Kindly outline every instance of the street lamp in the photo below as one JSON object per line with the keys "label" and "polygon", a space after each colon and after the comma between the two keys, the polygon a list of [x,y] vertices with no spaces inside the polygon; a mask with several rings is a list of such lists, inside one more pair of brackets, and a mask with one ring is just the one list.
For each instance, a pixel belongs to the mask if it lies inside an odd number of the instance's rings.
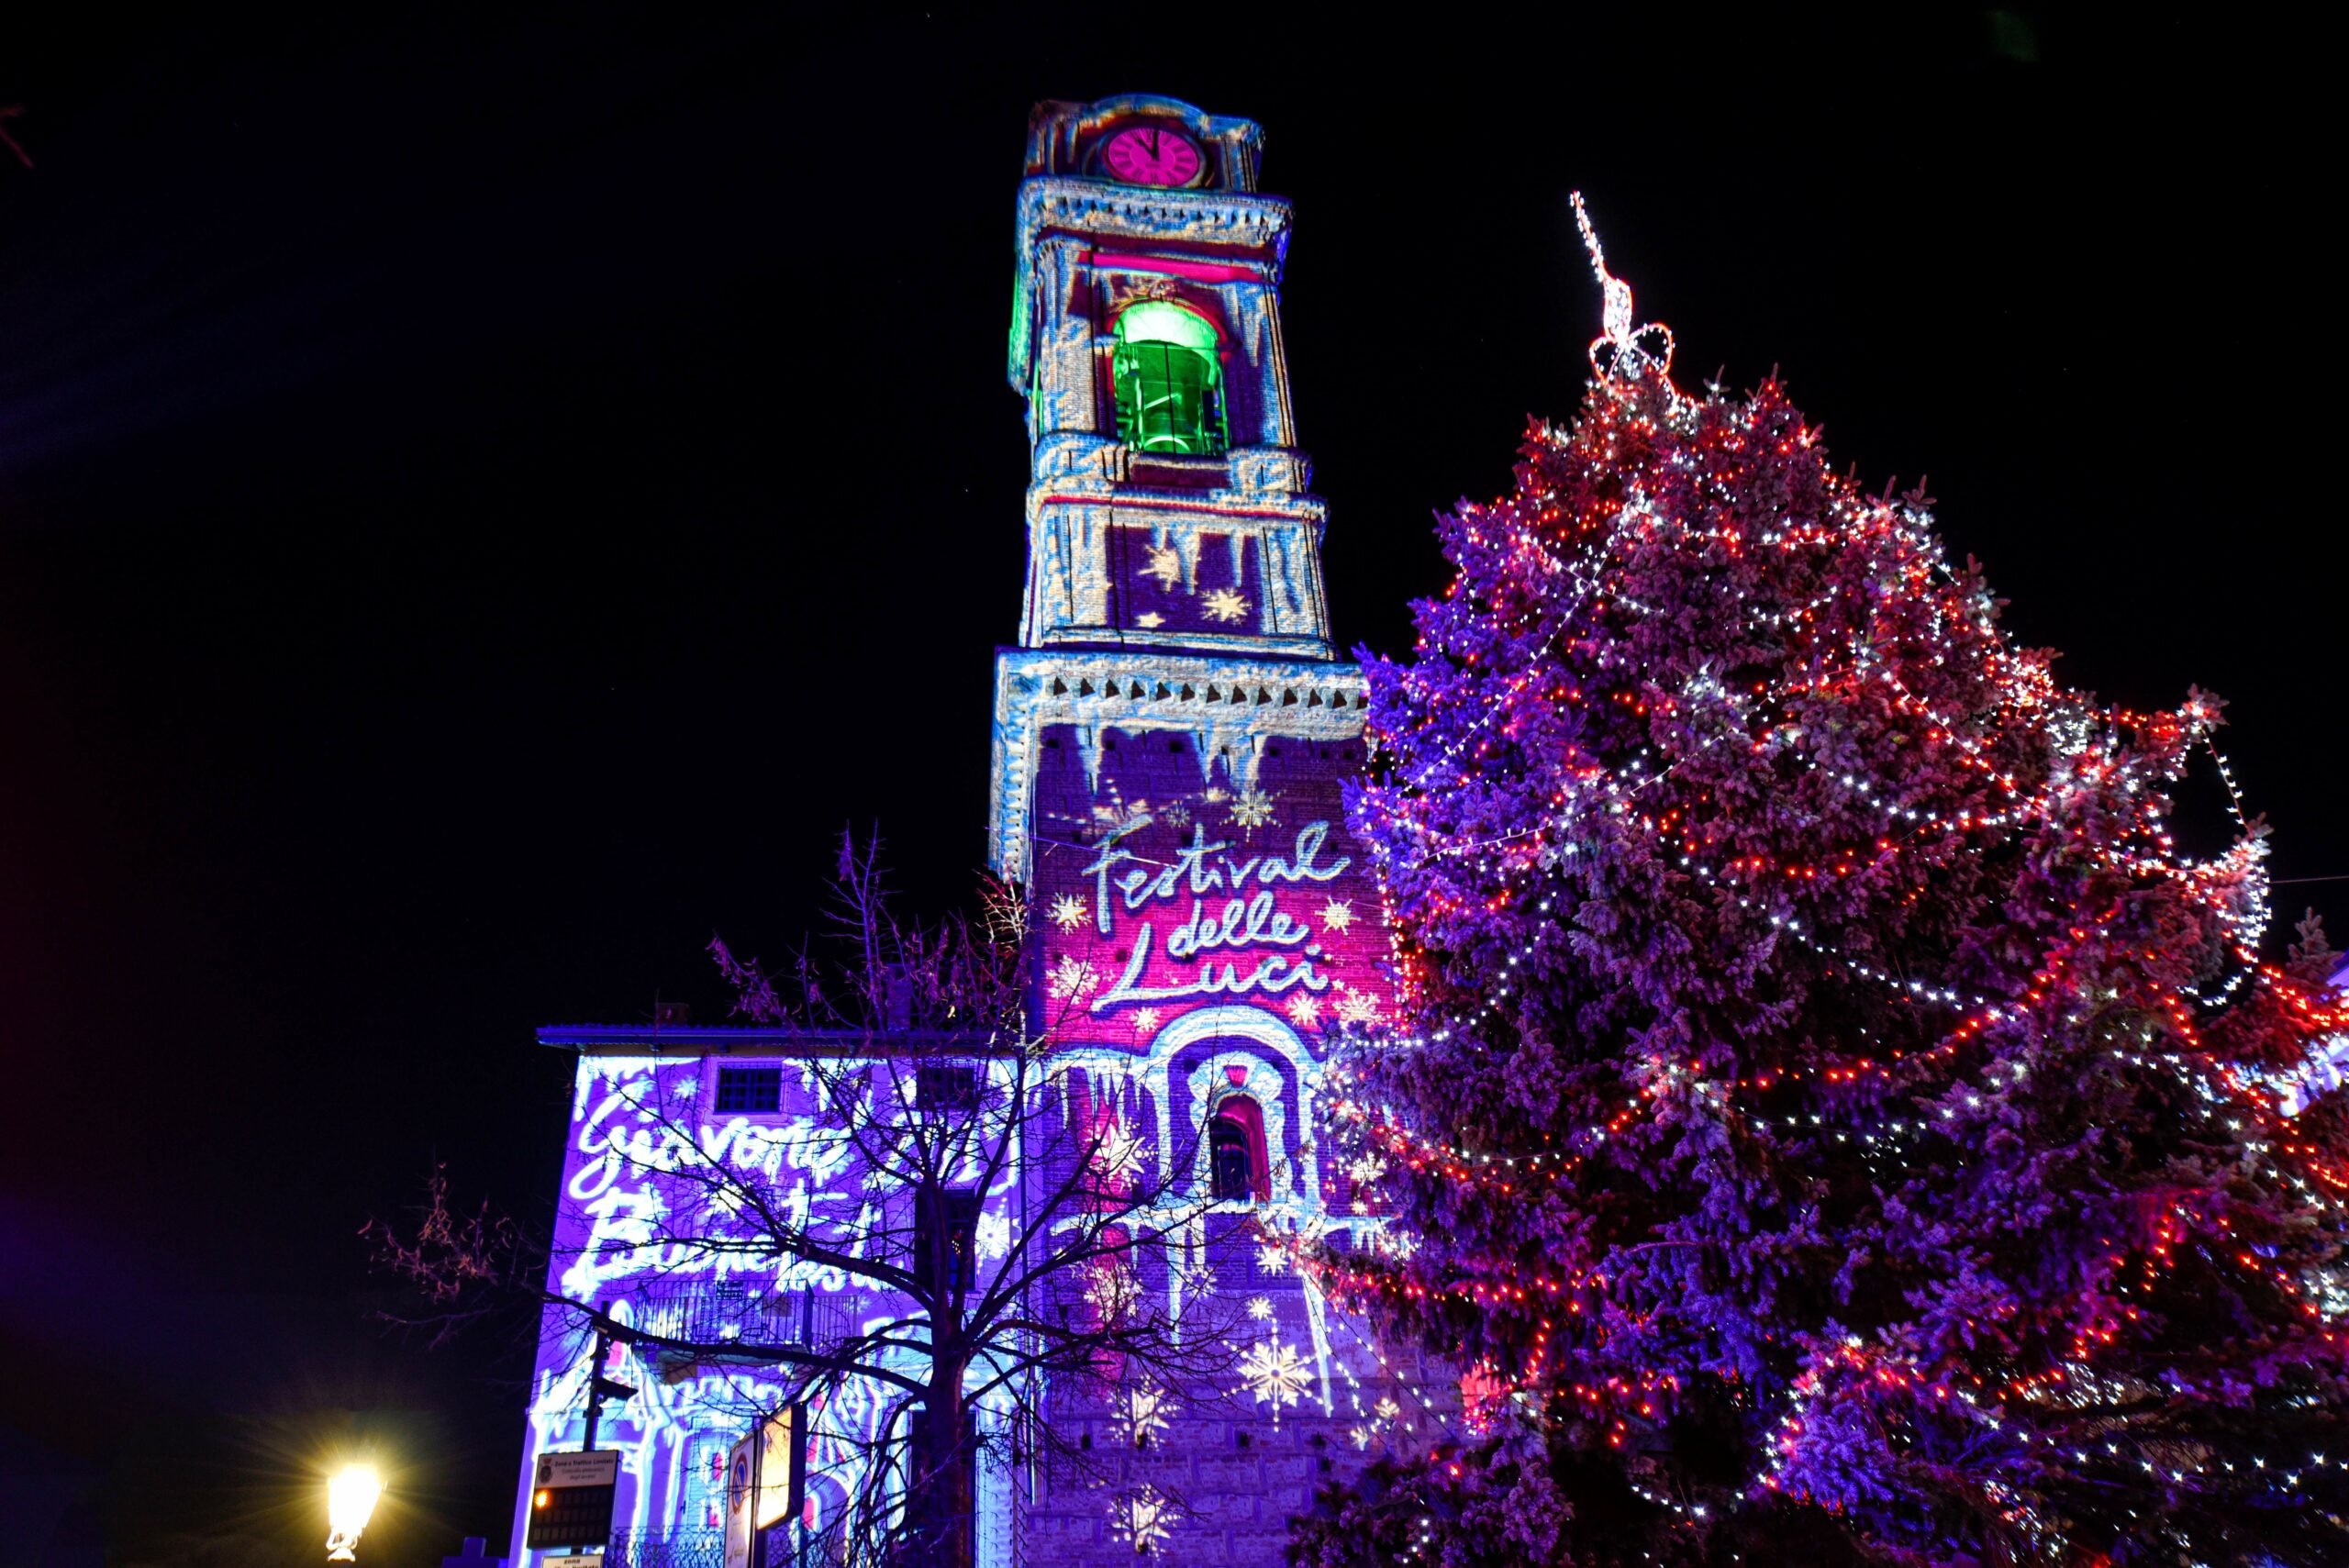
{"label": "street lamp", "polygon": [[329,1480],[328,1502],[330,1531],[327,1543],[328,1562],[355,1562],[354,1548],[384,1490],[380,1476],[372,1465],[355,1464],[348,1466]]}

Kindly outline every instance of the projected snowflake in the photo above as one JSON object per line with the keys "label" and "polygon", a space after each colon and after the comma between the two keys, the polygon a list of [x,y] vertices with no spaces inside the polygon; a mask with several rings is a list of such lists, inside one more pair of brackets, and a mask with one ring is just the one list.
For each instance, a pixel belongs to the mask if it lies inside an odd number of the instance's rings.
{"label": "projected snowflake", "polygon": [[1115,1262],[1104,1264],[1093,1270],[1085,1291],[1085,1299],[1105,1324],[1120,1324],[1128,1318],[1141,1300],[1143,1287],[1131,1268]]}
{"label": "projected snowflake", "polygon": [[1373,1442],[1380,1440],[1398,1426],[1409,1430],[1408,1423],[1401,1423],[1402,1407],[1391,1396],[1381,1396],[1374,1407],[1372,1419],[1366,1423],[1353,1427],[1349,1434],[1357,1449],[1367,1450]]}
{"label": "projected snowflake", "polygon": [[1167,1429],[1170,1420],[1181,1408],[1164,1390],[1146,1381],[1119,1391],[1112,1400],[1109,1431],[1114,1440],[1136,1447],[1146,1447],[1154,1437]]}
{"label": "projected snowflake", "polygon": [[1051,997],[1061,1000],[1079,1000],[1094,989],[1097,978],[1091,966],[1072,954],[1063,954],[1048,977],[1047,987]]}
{"label": "projected snowflake", "polygon": [[1115,1539],[1130,1544],[1137,1556],[1153,1555],[1169,1536],[1175,1506],[1152,1485],[1144,1484],[1112,1499],[1108,1509],[1110,1529]]}
{"label": "projected snowflake", "polygon": [[1271,1404],[1275,1411],[1285,1406],[1296,1406],[1302,1392],[1309,1385],[1313,1373],[1309,1362],[1292,1346],[1274,1340],[1254,1344],[1240,1360],[1239,1370],[1243,1382],[1259,1404]]}
{"label": "projected snowflake", "polygon": [[1272,796],[1265,791],[1252,786],[1243,789],[1233,798],[1230,817],[1235,825],[1244,828],[1253,828],[1268,825],[1273,819]]}

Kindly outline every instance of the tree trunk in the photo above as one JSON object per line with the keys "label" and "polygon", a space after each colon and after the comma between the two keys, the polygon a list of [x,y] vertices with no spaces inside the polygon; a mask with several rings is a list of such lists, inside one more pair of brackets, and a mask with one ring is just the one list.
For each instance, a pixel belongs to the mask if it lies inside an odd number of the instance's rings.
{"label": "tree trunk", "polygon": [[914,1562],[920,1568],[971,1568],[974,1498],[972,1447],[966,1430],[966,1409],[963,1396],[963,1367],[960,1356],[935,1354],[930,1388],[915,1432],[912,1451],[912,1483],[907,1509]]}

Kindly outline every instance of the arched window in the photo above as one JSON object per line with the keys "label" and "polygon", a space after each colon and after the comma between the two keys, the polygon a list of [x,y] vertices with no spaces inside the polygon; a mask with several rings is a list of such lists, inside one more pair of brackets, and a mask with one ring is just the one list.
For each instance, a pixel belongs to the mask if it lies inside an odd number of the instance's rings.
{"label": "arched window", "polygon": [[1165,301],[1143,301],[1129,307],[1118,317],[1112,369],[1119,439],[1138,451],[1218,456],[1228,449],[1228,436],[1216,334],[1210,324],[1190,311]]}
{"label": "arched window", "polygon": [[1211,1190],[1214,1198],[1245,1201],[1268,1196],[1268,1176],[1262,1109],[1253,1099],[1242,1095],[1232,1095],[1219,1101],[1208,1128]]}

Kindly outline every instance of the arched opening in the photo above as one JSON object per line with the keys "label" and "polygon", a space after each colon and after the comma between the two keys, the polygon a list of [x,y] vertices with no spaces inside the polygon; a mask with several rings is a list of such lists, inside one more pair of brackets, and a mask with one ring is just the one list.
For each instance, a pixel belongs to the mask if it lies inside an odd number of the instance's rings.
{"label": "arched opening", "polygon": [[1255,1100],[1244,1095],[1230,1095],[1219,1102],[1208,1128],[1210,1190],[1216,1199],[1244,1201],[1266,1198],[1269,1195],[1269,1174],[1262,1109]]}
{"label": "arched opening", "polygon": [[1119,439],[1138,451],[1216,456],[1228,450],[1228,436],[1216,332],[1205,319],[1178,305],[1156,300],[1136,303],[1118,317],[1111,369]]}

